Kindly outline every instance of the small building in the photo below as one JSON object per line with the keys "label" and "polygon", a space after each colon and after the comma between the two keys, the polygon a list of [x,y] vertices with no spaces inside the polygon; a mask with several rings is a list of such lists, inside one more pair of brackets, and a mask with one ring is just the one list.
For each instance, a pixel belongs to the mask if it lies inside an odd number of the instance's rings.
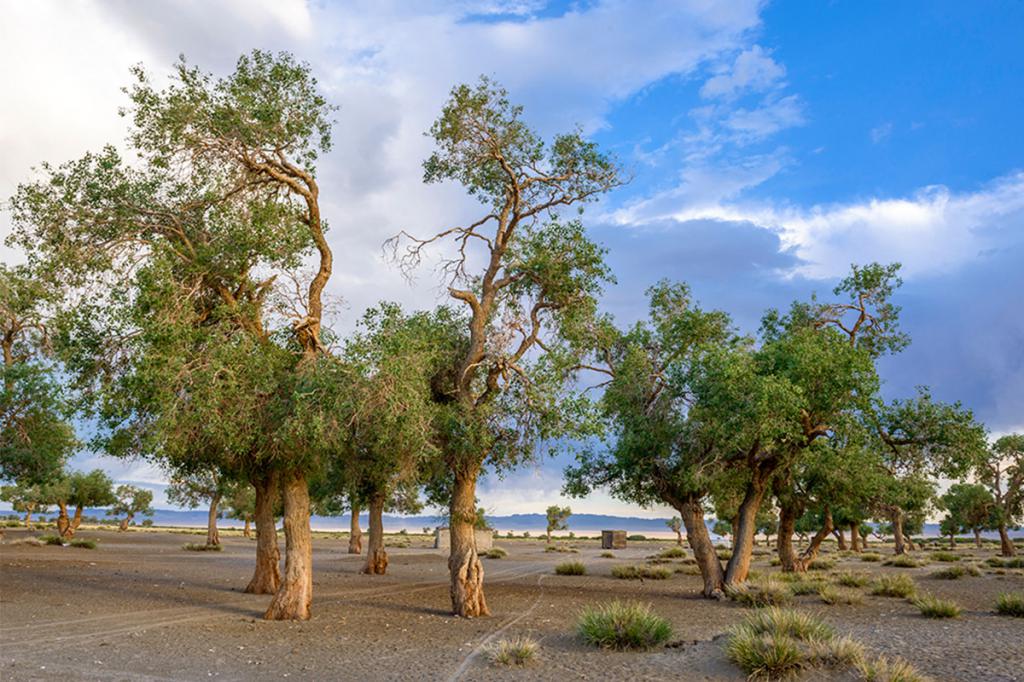
{"label": "small building", "polygon": [[[493,530],[478,530],[474,530],[476,548],[479,553],[490,550],[493,546]],[[450,532],[448,527],[438,527],[435,532],[435,549],[450,550]]]}
{"label": "small building", "polygon": [[627,545],[627,535],[625,530],[602,530],[601,535],[601,543],[602,549],[624,549]]}

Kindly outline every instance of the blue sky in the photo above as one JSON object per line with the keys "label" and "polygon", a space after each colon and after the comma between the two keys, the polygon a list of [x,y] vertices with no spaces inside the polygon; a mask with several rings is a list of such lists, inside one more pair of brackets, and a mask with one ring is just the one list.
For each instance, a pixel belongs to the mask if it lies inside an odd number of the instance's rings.
{"label": "blue sky", "polygon": [[[643,314],[643,290],[659,278],[687,280],[704,306],[727,309],[743,329],[753,332],[763,309],[830,289],[852,262],[901,260],[906,282],[898,297],[913,345],[882,365],[888,397],[906,396],[922,383],[946,400],[963,400],[996,433],[1024,430],[1024,243],[1024,4],[1016,1],[903,3],[617,2],[544,3],[527,0],[465,0],[458,2],[183,2],[6,5],[0,8],[0,55],[9,66],[0,76],[7,102],[0,114],[0,190],[6,196],[39,160],[61,161],[124,135],[116,112],[129,65],[142,61],[160,78],[180,52],[205,68],[226,72],[240,53],[254,47],[290,50],[311,63],[339,110],[335,149],[319,171],[338,261],[331,290],[348,302],[335,324],[345,330],[363,309],[383,297],[421,308],[441,300],[428,268],[411,288],[381,256],[380,242],[400,229],[427,232],[472,216],[479,208],[453,187],[422,186],[419,165],[430,149],[423,135],[452,84],[486,74],[505,84],[545,135],[578,125],[631,169],[635,180],[586,212],[592,236],[606,246],[619,283],[608,291],[605,306],[625,322]],[[481,502],[496,514],[538,511],[557,500],[564,455],[481,485]],[[83,453],[76,464],[106,467],[120,478],[158,486],[163,476],[146,463],[122,463]],[[597,496],[570,504],[580,511],[653,514]]]}

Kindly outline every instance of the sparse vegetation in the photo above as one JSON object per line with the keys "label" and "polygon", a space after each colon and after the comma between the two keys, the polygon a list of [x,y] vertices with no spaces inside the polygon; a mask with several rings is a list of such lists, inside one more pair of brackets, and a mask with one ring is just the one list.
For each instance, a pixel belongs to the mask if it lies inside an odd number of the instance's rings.
{"label": "sparse vegetation", "polygon": [[938,619],[945,618],[955,618],[959,616],[961,612],[961,608],[955,602],[937,597],[933,595],[924,594],[911,599],[911,603],[920,610],[925,617]]}
{"label": "sparse vegetation", "polygon": [[918,568],[924,565],[925,561],[920,561],[907,555],[901,555],[884,562],[883,565],[901,568]]}
{"label": "sparse vegetation", "polygon": [[977,577],[981,575],[981,572],[976,565],[971,564],[969,565],[960,565],[947,567],[931,573],[929,577],[936,579],[954,580],[966,576],[970,576]]}
{"label": "sparse vegetation", "polygon": [[614,559],[615,555],[611,552],[602,552],[599,556],[602,558]]}
{"label": "sparse vegetation", "polygon": [[494,665],[511,666],[524,666],[535,658],[539,647],[538,642],[527,636],[518,636],[510,639],[503,639],[487,648],[485,653]]}
{"label": "sparse vegetation", "polygon": [[831,559],[826,559],[820,558],[812,561],[808,567],[809,570],[822,571],[829,571],[834,569],[836,565],[835,561]]}
{"label": "sparse vegetation", "polygon": [[667,549],[666,549],[659,553],[658,557],[665,559],[682,558],[686,557],[686,551],[680,547],[672,547]]}
{"label": "sparse vegetation", "polygon": [[765,579],[740,586],[726,588],[726,595],[732,600],[749,607],[755,607],[778,606],[788,604],[793,594],[789,587],[775,580]]}
{"label": "sparse vegetation", "polygon": [[871,594],[881,596],[903,598],[907,598],[916,593],[916,585],[913,579],[906,575],[900,574],[893,575],[884,575],[877,578],[871,590]]}
{"label": "sparse vegetation", "polygon": [[883,557],[879,554],[875,553],[865,553],[860,555],[860,560],[864,562],[881,562]]}
{"label": "sparse vegetation", "polygon": [[42,544],[59,546],[63,545],[63,540],[59,536],[49,535],[44,535],[39,537],[39,540]]}
{"label": "sparse vegetation", "polygon": [[219,552],[223,550],[222,545],[214,545],[195,543],[187,543],[181,547],[187,551],[207,552],[212,551]]}
{"label": "sparse vegetation", "polygon": [[1024,618],[1024,592],[1007,592],[999,595],[996,602],[996,612],[1002,615]]}
{"label": "sparse vegetation", "polygon": [[609,603],[585,608],[578,619],[577,631],[587,643],[603,648],[623,650],[628,649],[647,650],[663,644],[671,637],[672,627],[668,621],[652,612],[650,605],[633,602],[614,601]]}
{"label": "sparse vegetation", "polygon": [[865,659],[857,666],[857,671],[867,682],[928,682],[928,678],[919,673],[911,664],[900,658],[890,658],[881,656],[872,661]]}
{"label": "sparse vegetation", "polygon": [[869,580],[868,574],[847,571],[838,573],[833,576],[835,583],[842,586],[851,588],[862,587],[868,584]]}
{"label": "sparse vegetation", "polygon": [[860,592],[852,589],[833,586],[825,584],[820,589],[818,593],[822,602],[829,605],[838,605],[836,604],[848,605],[859,604],[863,602],[863,597]]}
{"label": "sparse vegetation", "polygon": [[960,556],[952,552],[946,551],[941,551],[937,552],[933,552],[930,556],[931,560],[941,562],[958,562],[962,559]]}
{"label": "sparse vegetation", "polygon": [[485,556],[492,559],[500,559],[504,558],[508,556],[507,552],[503,549],[498,547],[494,547],[486,552]]}
{"label": "sparse vegetation", "polygon": [[576,561],[571,561],[556,565],[555,572],[558,575],[575,575],[577,576],[586,574],[586,568],[582,562]]}
{"label": "sparse vegetation", "polygon": [[92,539],[77,538],[70,541],[70,546],[75,548],[96,549],[97,545],[98,544],[96,540]]}

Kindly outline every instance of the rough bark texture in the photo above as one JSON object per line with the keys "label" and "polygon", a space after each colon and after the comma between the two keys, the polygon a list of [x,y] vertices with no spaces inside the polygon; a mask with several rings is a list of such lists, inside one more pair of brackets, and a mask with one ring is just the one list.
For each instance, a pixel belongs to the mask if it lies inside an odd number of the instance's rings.
{"label": "rough bark texture", "polygon": [[483,591],[484,569],[476,551],[474,525],[476,516],[475,503],[475,493],[477,470],[456,472],[450,507],[450,536],[451,548],[448,562],[451,583],[450,592],[453,615],[467,618],[490,615]]}
{"label": "rough bark texture", "polygon": [[850,542],[852,551],[857,552],[861,552],[862,550],[861,538],[859,530],[859,524],[855,523],[850,523],[850,530],[851,540]]}
{"label": "rough bark texture", "polygon": [[76,506],[75,512],[70,525],[67,537],[72,538],[81,524],[83,512],[83,505],[80,504]]}
{"label": "rough bark texture", "polygon": [[1016,549],[1014,544],[1008,534],[1007,526],[1001,523],[998,529],[999,530],[1001,550],[1001,556],[1006,557],[1012,557],[1016,556]]}
{"label": "rough bark texture", "polygon": [[954,534],[950,534],[949,539],[949,549],[951,550],[955,550],[956,548],[956,539]]}
{"label": "rough bark texture", "polygon": [[32,529],[32,515],[33,511],[31,507],[29,507],[26,512],[24,522],[25,527],[28,529]]}
{"label": "rough bark texture", "polygon": [[811,564],[817,557],[822,543],[834,529],[832,516],[830,509],[826,506],[824,516],[824,523],[821,529],[812,538],[808,546],[794,562],[794,571],[802,573],[807,571]]}
{"label": "rough bark texture", "polygon": [[292,474],[285,481],[282,487],[284,507],[284,526],[286,541],[285,573],[281,584],[264,616],[267,620],[308,620],[311,614],[312,592],[312,547],[310,521],[310,506],[308,484],[304,474]]}
{"label": "rough bark texture", "polygon": [[251,538],[251,520],[249,516],[246,516],[244,520],[243,536],[247,538]]}
{"label": "rough bark texture", "polygon": [[359,522],[360,507],[354,503],[352,505],[350,525],[350,535],[348,549],[348,554],[360,554],[362,550],[362,533]]}
{"label": "rough bark texture", "polygon": [[838,547],[839,551],[846,551],[848,547],[845,537],[841,528],[837,528],[833,530],[833,533],[837,539]]}
{"label": "rough bark texture", "polygon": [[682,546],[683,544],[683,539],[681,531],[677,529],[675,532],[676,532],[677,538],[677,545]]}
{"label": "rough bark texture", "polygon": [[756,515],[762,501],[767,485],[756,472],[747,488],[744,498],[739,509],[733,545],[733,553],[726,570],[725,582],[729,585],[736,585],[746,582],[752,557],[754,538],[756,531]]}
{"label": "rough bark texture", "polygon": [[66,539],[70,537],[69,533],[71,524],[69,518],[67,510],[67,505],[64,503],[59,503],[59,515],[57,521],[57,529],[60,537]]}
{"label": "rough bark texture", "polygon": [[796,515],[792,507],[788,505],[780,505],[779,520],[779,528],[777,538],[777,552],[782,572],[794,572],[796,563],[796,551],[793,544],[793,535],[795,531]]}
{"label": "rough bark texture", "polygon": [[277,478],[273,473],[262,477],[255,477],[251,481],[255,489],[255,505],[254,516],[256,527],[256,563],[253,576],[244,592],[255,594],[273,594],[279,589],[281,577],[279,564],[280,560],[274,511],[277,495]]}
{"label": "rough bark texture", "polygon": [[219,534],[217,526],[217,519],[218,507],[221,497],[219,494],[212,496],[208,514],[208,524],[206,544],[209,546],[220,546]]}
{"label": "rough bark texture", "polygon": [[894,538],[894,554],[901,555],[906,553],[907,549],[903,532],[903,518],[902,511],[898,509],[890,515],[890,522],[892,526]]}
{"label": "rough bark texture", "polygon": [[981,548],[982,546],[981,530],[977,528],[973,529],[975,540],[975,548]]}
{"label": "rough bark texture", "polygon": [[132,515],[129,515],[122,519],[119,525],[119,531],[125,531],[127,530],[132,519]]}
{"label": "rough bark texture", "polygon": [[704,584],[703,595],[708,598],[722,598],[724,594],[725,575],[704,521],[704,512],[699,500],[684,503],[679,505],[678,510],[687,531],[687,540],[694,553],[694,557],[700,570]]}
{"label": "rough bark texture", "polygon": [[366,562],[361,572],[371,575],[382,575],[386,574],[388,559],[384,543],[384,534],[382,517],[385,504],[385,499],[383,495],[377,495],[371,499],[369,507],[369,532]]}

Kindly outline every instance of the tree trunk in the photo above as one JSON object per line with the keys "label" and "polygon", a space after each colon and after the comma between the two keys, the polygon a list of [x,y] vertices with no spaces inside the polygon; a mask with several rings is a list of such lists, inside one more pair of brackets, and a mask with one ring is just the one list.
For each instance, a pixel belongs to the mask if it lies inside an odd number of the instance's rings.
{"label": "tree trunk", "polygon": [[217,526],[217,512],[219,503],[221,498],[221,494],[215,494],[211,499],[208,515],[208,526],[206,544],[208,546],[220,546],[219,534]]}
{"label": "tree trunk", "polygon": [[550,545],[551,543],[551,530],[550,528],[546,530],[546,544]]}
{"label": "tree trunk", "polygon": [[859,523],[850,523],[850,536],[851,538],[850,542],[852,551],[859,553],[862,552],[861,538],[859,530]]}
{"label": "tree trunk", "polygon": [[74,515],[71,521],[68,533],[68,538],[73,538],[81,523],[83,512],[83,505],[80,504],[76,506]]}
{"label": "tree trunk", "polygon": [[268,620],[309,620],[312,600],[312,544],[310,522],[310,506],[308,485],[305,474],[295,473],[288,477],[282,487],[284,507],[284,528],[286,542],[285,575],[264,616]]}
{"label": "tree trunk", "polygon": [[956,537],[954,533],[951,533],[949,537],[949,549],[951,550],[955,550],[956,548]]}
{"label": "tree trunk", "polygon": [[1006,557],[1012,557],[1016,556],[1016,549],[1014,544],[1008,534],[1006,523],[1001,523],[998,528],[1000,537],[1001,552],[1001,556]]}
{"label": "tree trunk", "polygon": [[251,519],[249,515],[245,515],[244,522],[243,536],[246,538],[251,538]]}
{"label": "tree trunk", "polygon": [[476,551],[474,527],[476,519],[475,490],[478,467],[474,466],[467,470],[461,470],[456,473],[450,506],[450,539],[451,545],[448,563],[450,574],[450,592],[453,614],[465,618],[491,615],[486,603],[483,589],[484,571]]}
{"label": "tree trunk", "polygon": [[794,572],[796,568],[796,551],[793,544],[793,536],[798,515],[792,505],[780,503],[779,520],[779,528],[777,538],[777,552],[782,572]]}
{"label": "tree trunk", "polygon": [[128,514],[125,518],[121,520],[119,527],[119,531],[126,531],[130,524],[134,514]]}
{"label": "tree trunk", "polygon": [[362,534],[359,523],[359,519],[360,509],[359,505],[353,502],[351,505],[350,536],[348,550],[348,554],[360,554],[362,549]]}
{"label": "tree trunk", "polygon": [[839,551],[846,551],[848,548],[845,538],[841,528],[837,528],[833,530],[833,533],[837,539],[838,547]]}
{"label": "tree trunk", "polygon": [[824,522],[822,527],[811,540],[808,546],[794,563],[794,571],[801,573],[805,573],[813,562],[817,557],[821,545],[825,538],[834,530],[832,515],[830,509],[826,506],[824,516]]}
{"label": "tree trunk", "polygon": [[726,570],[725,582],[729,585],[736,585],[746,582],[752,556],[754,535],[756,531],[756,516],[766,489],[766,485],[760,472],[755,472],[748,486],[737,517],[736,532],[733,543],[733,553]]}
{"label": "tree trunk", "polygon": [[277,495],[277,477],[275,473],[269,473],[261,477],[254,477],[251,482],[255,490],[255,502],[254,517],[256,528],[256,562],[254,574],[244,592],[255,594],[273,594],[279,589],[281,579],[279,564],[280,560],[274,511]]}
{"label": "tree trunk", "polygon": [[903,517],[902,510],[897,509],[890,514],[890,522],[892,526],[894,538],[894,553],[897,555],[905,554],[907,550],[903,533]]}
{"label": "tree trunk", "polygon": [[974,528],[973,530],[975,538],[975,547],[980,549],[982,547],[981,530],[978,528]]}
{"label": "tree trunk", "polygon": [[708,598],[722,598],[724,588],[724,575],[721,563],[718,557],[704,521],[704,513],[699,499],[680,504],[678,510],[687,531],[687,540],[694,553],[694,557],[700,570],[704,582],[703,595]]}
{"label": "tree trunk", "polygon": [[682,534],[680,530],[676,530],[677,540],[677,545],[682,546],[683,544],[683,539]]}
{"label": "tree trunk", "polygon": [[66,503],[59,502],[59,515],[57,521],[57,525],[58,535],[63,539],[69,538],[70,526],[70,521],[68,515]]}
{"label": "tree trunk", "polygon": [[28,529],[32,529],[32,520],[33,506],[26,506],[26,512],[24,522],[25,527]]}
{"label": "tree trunk", "polygon": [[387,569],[388,559],[384,541],[384,534],[382,517],[385,504],[385,495],[376,495],[370,500],[369,511],[369,533],[366,562],[362,570],[363,574],[376,575],[384,575]]}

